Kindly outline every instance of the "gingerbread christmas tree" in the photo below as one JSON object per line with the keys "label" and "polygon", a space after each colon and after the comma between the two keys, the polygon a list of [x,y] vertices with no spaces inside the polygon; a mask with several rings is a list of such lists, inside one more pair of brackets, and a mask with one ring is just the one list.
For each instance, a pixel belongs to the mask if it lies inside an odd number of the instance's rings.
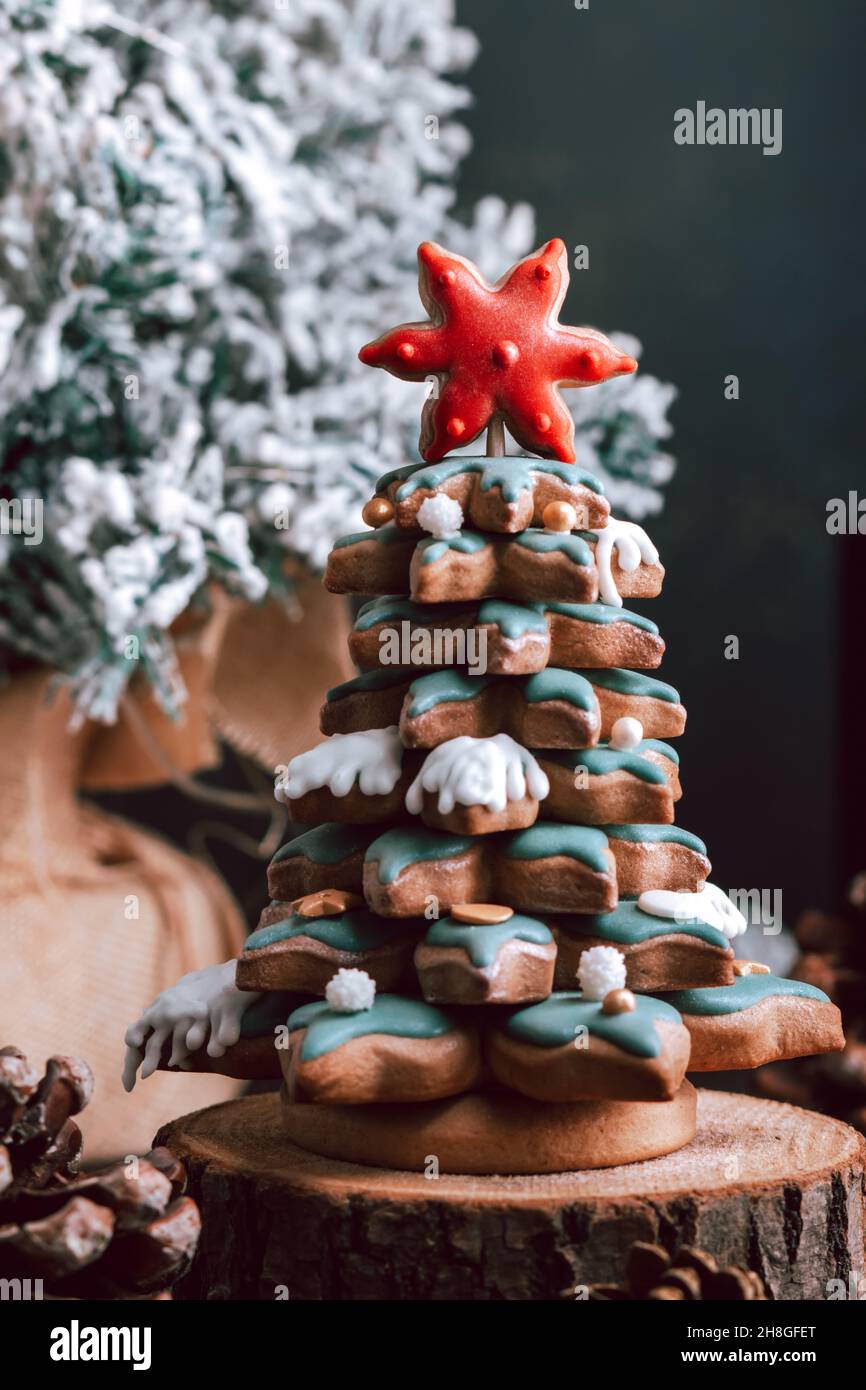
{"label": "gingerbread christmas tree", "polygon": [[[708,882],[711,866],[702,840],[673,822],[681,792],[676,739],[687,719],[677,691],[657,674],[666,647],[654,621],[624,605],[658,596],[665,573],[643,529],[612,517],[600,483],[574,463],[571,420],[558,388],[589,387],[637,366],[598,332],[558,324],[568,280],[565,247],[555,239],[488,286],[474,266],[432,244],[420,247],[421,295],[430,321],[401,325],[362,350],[362,360],[408,380],[429,382],[418,461],[383,476],[363,515],[369,529],[341,539],[331,554],[324,582],[333,592],[362,597],[349,644],[360,675],[328,693],[320,717],[325,741],[281,770],[276,791],[305,830],[278,851],[267,872],[271,900],[239,960],[184,979],[130,1029],[128,1076],[160,1066],[215,1069],[246,1077],[282,1076],[286,1133],[304,1150],[388,1168],[487,1174],[548,1173],[634,1162],[675,1151],[694,1138],[696,1100],[685,1073],[738,1068],[842,1047],[839,1011],[819,989],[735,958],[735,941],[747,924],[725,894]],[[486,433],[486,455],[449,454]],[[526,452],[505,455],[505,429]]]}

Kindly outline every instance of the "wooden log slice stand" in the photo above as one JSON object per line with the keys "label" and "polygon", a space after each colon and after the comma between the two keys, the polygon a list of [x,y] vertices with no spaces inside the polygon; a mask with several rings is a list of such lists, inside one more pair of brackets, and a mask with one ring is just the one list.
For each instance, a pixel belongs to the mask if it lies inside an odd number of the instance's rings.
{"label": "wooden log slice stand", "polygon": [[658,1241],[672,1250],[687,1242],[763,1275],[775,1299],[824,1299],[828,1279],[864,1278],[864,1140],[844,1123],[784,1104],[720,1092],[701,1091],[696,1139],[674,1154],[614,1168],[531,1177],[424,1176],[320,1158],[295,1146],[285,1135],[278,1094],[252,1096],[191,1114],[164,1127],[155,1142],[168,1146],[187,1165],[191,1193],[202,1209],[203,1233],[196,1260],[175,1296],[196,1299],[532,1299],[574,1298],[576,1285],[620,1279],[624,1255],[633,1240]]}

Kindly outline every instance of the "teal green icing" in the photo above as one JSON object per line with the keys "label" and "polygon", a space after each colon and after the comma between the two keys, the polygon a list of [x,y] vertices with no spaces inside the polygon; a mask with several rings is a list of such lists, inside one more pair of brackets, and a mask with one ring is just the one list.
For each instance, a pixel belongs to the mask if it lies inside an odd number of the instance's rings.
{"label": "teal green icing", "polygon": [[519,605],[496,599],[485,600],[478,605],[452,604],[418,604],[408,599],[395,596],[389,596],[371,600],[360,609],[354,625],[356,631],[366,631],[385,621],[408,621],[414,626],[425,627],[436,626],[449,627],[462,618],[467,618],[472,625],[489,624],[498,627],[505,639],[515,639],[529,632],[546,633],[546,622],[543,605]]}
{"label": "teal green icing", "polygon": [[268,991],[255,1000],[245,1011],[241,1019],[240,1034],[241,1038],[256,1038],[272,1033],[277,1026],[285,1024],[292,1010],[296,1008],[303,995],[296,992]]}
{"label": "teal green icing", "polygon": [[513,542],[537,553],[562,553],[575,565],[589,567],[592,563],[592,553],[585,540],[575,533],[568,532],[562,533],[550,532],[536,528],[530,528],[513,535]]}
{"label": "teal green icing", "polygon": [[675,748],[665,742],[655,739],[645,739],[638,746],[637,751],[646,750],[652,750],[671,761],[675,766],[679,767],[679,755]]}
{"label": "teal green icing", "polygon": [[625,695],[642,696],[658,699],[671,703],[679,703],[679,693],[671,686],[641,672],[616,667],[600,669],[584,669],[581,673],[593,684]]}
{"label": "teal green icing", "polygon": [[[399,596],[387,596],[371,600],[362,606],[355,621],[356,631],[366,631],[382,622],[409,620],[414,626],[449,625],[466,616],[475,625],[488,624],[498,627],[505,638],[514,639],[531,632],[546,633],[546,613],[554,612],[578,621],[606,624],[617,621],[626,622],[652,634],[658,634],[658,626],[641,615],[603,604],[576,604],[552,601],[517,604],[493,598],[484,600],[479,604],[420,604]],[[587,674],[595,683],[630,694],[650,694],[676,703],[680,697],[672,687],[636,672],[611,668]],[[628,688],[637,681],[640,688]]]}
{"label": "teal green icing", "polygon": [[506,503],[516,503],[521,493],[531,490],[534,474],[546,474],[568,484],[583,486],[600,495],[604,493],[604,486],[594,475],[572,464],[521,456],[481,457],[451,457],[435,464],[412,464],[387,472],[376,483],[376,493],[385,493],[394,480],[402,483],[397,492],[397,501],[404,501],[420,488],[433,491],[451,478],[467,473],[480,474],[481,491],[499,488]]}
{"label": "teal green icing", "polygon": [[473,676],[458,669],[452,668],[424,675],[414,680],[409,688],[409,716],[413,718],[425,713],[441,704],[472,699],[480,690],[486,689],[495,678],[490,676]]}
{"label": "teal green icing", "polygon": [[413,668],[405,667],[384,667],[365,672],[328,690],[326,696],[326,702],[332,703],[355,694],[386,689],[412,680]]}
{"label": "teal green icing", "polygon": [[276,853],[271,862],[275,863],[295,857],[304,857],[317,864],[330,865],[337,864],[359,851],[365,850],[375,834],[375,828],[336,823],[325,823],[309,830],[289,841]]}
{"label": "teal green icing", "polygon": [[301,1049],[301,1061],[311,1061],[357,1038],[377,1034],[420,1039],[430,1039],[444,1035],[453,1029],[454,1023],[445,1012],[417,999],[388,994],[377,995],[371,1008],[350,1013],[333,1012],[325,1000],[316,1000],[295,1010],[288,1019],[289,1031],[307,1029]]}
{"label": "teal green icing", "polygon": [[596,707],[596,698],[589,681],[577,671],[554,667],[548,667],[542,671],[522,679],[522,693],[527,703],[536,703],[553,700],[561,700],[585,711],[593,711]]}
{"label": "teal green icing", "polygon": [[400,466],[380,476],[375,486],[376,493],[381,494],[387,491],[392,482],[405,480],[419,469],[425,467],[424,461],[418,460]]}
{"label": "teal green icing", "polygon": [[819,989],[800,981],[759,973],[736,977],[733,985],[680,990],[664,994],[663,998],[682,1014],[708,1016],[724,1015],[753,1007],[768,997],[793,996],[829,1003],[829,997]]}
{"label": "teal green icing", "polygon": [[346,535],[335,540],[333,544],[333,549],[345,548],[366,541],[373,541],[384,545],[401,542],[407,545],[412,543],[413,537],[407,531],[392,524],[388,524],[381,527]]}
{"label": "teal green icing", "polygon": [[463,530],[451,536],[441,538],[429,537],[419,542],[416,548],[416,553],[420,552],[421,564],[425,565],[437,562],[451,550],[464,554],[474,554],[485,548],[489,539],[477,532],[469,530]]}
{"label": "teal green icing", "polygon": [[455,604],[440,604],[420,605],[413,603],[410,599],[398,596],[385,596],[368,601],[360,607],[354,625],[356,631],[365,631],[384,621],[393,620],[407,620],[418,626],[437,624],[446,625],[449,619],[453,620],[458,614],[470,611],[466,607]]}
{"label": "teal green icing", "polygon": [[573,770],[580,766],[585,767],[590,776],[601,776],[618,771],[624,771],[649,784],[661,785],[667,782],[664,770],[640,755],[640,746],[634,750],[616,750],[603,743],[594,748],[579,750],[532,750],[536,756]]}
{"label": "teal green icing", "polygon": [[705,856],[707,847],[698,837],[674,825],[648,824],[624,824],[622,825],[608,825],[604,827],[605,834],[613,839],[624,841],[646,843],[676,843]]}
{"label": "teal green icing", "polygon": [[558,855],[576,859],[597,873],[606,873],[609,868],[606,834],[596,827],[578,826],[555,822],[539,822],[529,828],[514,832],[506,840],[505,849],[506,857],[523,860],[537,860]]}
{"label": "teal green icing", "polygon": [[506,1020],[505,1029],[510,1036],[534,1046],[556,1048],[572,1043],[583,1030],[635,1056],[651,1058],[661,1055],[661,1043],[655,1024],[659,1022],[678,1024],[681,1020],[675,1008],[651,996],[637,994],[635,1010],[609,1016],[602,1012],[602,1002],[586,1000],[577,992],[554,993],[544,1001],[516,1011]]}
{"label": "teal green icing", "polygon": [[624,622],[657,636],[659,630],[656,624],[642,615],[628,610],[599,602],[582,604],[553,601],[547,601],[544,606],[548,612],[555,612],[576,621],[606,625],[617,622]]}
{"label": "teal green icing", "polygon": [[366,853],[366,863],[378,862],[378,877],[381,884],[392,884],[402,871],[416,863],[435,861],[465,853],[474,843],[472,838],[417,827],[398,827],[387,831],[372,842]]}
{"label": "teal green icing", "polygon": [[[588,567],[592,565],[592,553],[587,543],[571,531],[542,531],[537,526],[508,537],[490,537],[479,531],[457,531],[455,535],[440,538],[428,537],[418,543],[417,548],[421,553],[421,564],[433,564],[450,550],[458,550],[463,555],[475,555],[492,541],[501,545],[520,545],[541,555],[556,553],[566,556],[573,564]],[[358,537],[347,538],[345,543]]]}
{"label": "teal green icing", "polygon": [[428,931],[424,941],[425,945],[463,949],[474,967],[485,970],[493,965],[502,946],[512,939],[543,945],[550,944],[553,940],[551,932],[542,921],[515,913],[507,922],[488,925],[473,925],[456,922],[449,916],[434,923]]}
{"label": "teal green icing", "polygon": [[496,599],[486,599],[479,605],[477,621],[480,624],[491,624],[497,627],[505,638],[512,640],[531,632],[546,634],[547,628],[544,606],[540,604],[520,605]]}
{"label": "teal green icing", "polygon": [[702,940],[708,944],[724,950],[729,949],[729,941],[722,932],[706,923],[695,919],[682,922],[649,914],[640,909],[636,899],[621,899],[613,912],[605,914],[589,914],[563,920],[561,925],[568,935],[578,937],[598,937],[624,945],[633,945],[654,938],[679,933]]}
{"label": "teal green icing", "polygon": [[376,916],[364,908],[331,917],[304,917],[293,914],[280,921],[253,932],[244,943],[244,954],[298,936],[306,936],[337,950],[349,952],[365,952],[383,945],[402,935],[411,924],[402,919],[387,919]]}
{"label": "teal green icing", "polygon": [[590,683],[576,672],[554,667],[549,667],[540,672],[526,677],[511,677],[475,676],[454,668],[420,676],[409,687],[409,716],[415,718],[442,704],[470,699],[499,678],[508,689],[521,693],[527,702],[532,703],[554,700],[560,700],[586,711],[595,710],[596,700]]}

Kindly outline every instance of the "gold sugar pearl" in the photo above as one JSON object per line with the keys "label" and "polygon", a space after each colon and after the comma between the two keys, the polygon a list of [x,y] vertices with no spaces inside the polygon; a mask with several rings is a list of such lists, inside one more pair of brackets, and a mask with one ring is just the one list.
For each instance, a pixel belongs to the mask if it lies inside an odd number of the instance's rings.
{"label": "gold sugar pearl", "polygon": [[394,514],[394,507],[390,500],[384,496],[374,495],[365,505],[362,511],[362,518],[365,524],[377,529],[393,520]]}
{"label": "gold sugar pearl", "polygon": [[614,1015],[634,1011],[636,1007],[636,1001],[634,993],[625,987],[609,991],[604,997],[602,1004],[602,1013],[609,1015]]}
{"label": "gold sugar pearl", "polygon": [[307,918],[337,916],[362,906],[364,899],[357,894],[337,889],[327,889],[305,895],[291,903],[291,913]]}
{"label": "gold sugar pearl", "polygon": [[506,922],[514,915],[514,909],[508,906],[486,903],[464,903],[452,905],[450,915],[454,921],[462,924],[473,925],[494,925]]}
{"label": "gold sugar pearl", "polygon": [[575,529],[578,519],[576,510],[571,503],[560,501],[552,501],[545,506],[542,513],[542,519],[545,529],[556,532],[569,532]]}
{"label": "gold sugar pearl", "polygon": [[745,960],[735,960],[733,963],[733,971],[736,976],[745,976],[753,974],[770,974],[770,968],[766,965],[762,963]]}

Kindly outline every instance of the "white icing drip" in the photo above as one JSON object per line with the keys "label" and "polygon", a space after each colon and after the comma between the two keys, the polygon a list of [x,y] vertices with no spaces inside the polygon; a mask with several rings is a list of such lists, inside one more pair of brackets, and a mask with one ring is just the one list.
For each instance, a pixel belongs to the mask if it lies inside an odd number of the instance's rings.
{"label": "white icing drip", "polygon": [[334,795],[340,797],[347,795],[356,784],[364,795],[381,795],[391,793],[401,776],[403,749],[397,725],[383,729],[374,729],[347,734],[335,734],[317,747],[293,758],[275,785],[275,797],[284,802],[298,798],[310,791],[325,787]]}
{"label": "white icing drip", "polygon": [[127,1030],[124,1040],[127,1046],[122,1075],[124,1089],[132,1091],[140,1065],[142,1081],[156,1071],[165,1041],[172,1039],[171,1064],[187,1069],[191,1055],[207,1044],[208,1056],[218,1058],[239,1040],[243,1013],[262,995],[238,990],[234,982],[237,962],[234,958],[227,962],[188,973],[159,995]]}
{"label": "white icing drip", "polygon": [[698,920],[721,931],[730,940],[743,934],[747,929],[748,923],[739,910],[718,886],[707,883],[699,892],[683,892],[661,889],[644,891],[638,898],[638,908],[646,913],[679,922]]}
{"label": "white icing drip", "polygon": [[626,968],[624,954],[614,947],[600,945],[589,948],[582,952],[578,963],[577,976],[579,987],[585,999],[601,1001],[610,991],[624,988],[626,981]]}
{"label": "white icing drip", "polygon": [[325,999],[332,1012],[345,1013],[352,1013],[369,1010],[373,1006],[376,990],[375,980],[366,972],[355,968],[340,968],[327,984],[325,990]]}
{"label": "white icing drip", "polygon": [[605,528],[590,532],[598,538],[595,553],[599,582],[599,594],[601,601],[612,606],[622,607],[622,599],[616,587],[612,571],[613,552],[615,548],[620,569],[627,573],[634,572],[642,562],[650,565],[658,562],[659,556],[657,549],[643,528],[634,523],[609,516]]}
{"label": "white icing drip", "polygon": [[445,539],[458,534],[463,524],[464,517],[460,503],[443,492],[427,498],[421,505],[417,513],[417,520],[419,525],[438,539]]}
{"label": "white icing drip", "polygon": [[644,731],[641,722],[632,716],[622,716],[615,721],[611,729],[609,740],[609,747],[619,751],[629,751],[637,748],[644,736]]}
{"label": "white icing drip", "polygon": [[450,740],[434,748],[428,755],[420,771],[407,792],[405,804],[410,814],[420,814],[423,806],[423,791],[438,793],[438,812],[443,815],[449,814],[457,804],[471,806],[480,805],[493,812],[502,812],[508,803],[521,800],[528,794],[540,801],[549,794],[549,781],[532,755],[505,733],[485,739],[464,736]]}

